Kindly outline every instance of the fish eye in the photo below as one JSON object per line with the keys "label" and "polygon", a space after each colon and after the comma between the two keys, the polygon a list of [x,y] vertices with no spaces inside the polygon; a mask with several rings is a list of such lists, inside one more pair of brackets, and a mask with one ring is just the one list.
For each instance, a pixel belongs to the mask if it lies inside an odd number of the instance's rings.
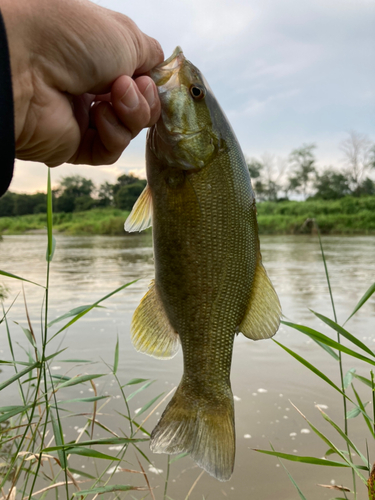
{"label": "fish eye", "polygon": [[190,88],[190,92],[192,96],[195,100],[200,100],[204,98],[205,96],[205,90],[200,86],[196,85],[192,85]]}

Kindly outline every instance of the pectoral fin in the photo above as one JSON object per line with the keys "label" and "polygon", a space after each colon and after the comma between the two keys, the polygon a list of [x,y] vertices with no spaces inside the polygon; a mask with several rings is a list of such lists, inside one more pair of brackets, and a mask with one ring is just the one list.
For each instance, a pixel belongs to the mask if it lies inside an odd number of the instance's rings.
{"label": "pectoral fin", "polygon": [[154,280],[152,280],[148,291],[143,298],[140,304],[133,315],[131,330],[132,341],[136,350],[154,357],[167,359],[172,357],[177,353],[179,346],[179,337],[172,327],[167,317],[162,303],[157,292]]}
{"label": "pectoral fin", "polygon": [[126,221],[124,227],[127,232],[143,231],[152,225],[152,202],[151,191],[148,185],[146,186],[133,207],[133,208]]}
{"label": "pectoral fin", "polygon": [[258,263],[256,268],[252,290],[249,302],[245,316],[239,327],[239,331],[249,338],[255,340],[263,339],[272,337],[277,331],[280,324],[281,308],[279,300],[277,295],[261,261],[261,257],[259,257]]}

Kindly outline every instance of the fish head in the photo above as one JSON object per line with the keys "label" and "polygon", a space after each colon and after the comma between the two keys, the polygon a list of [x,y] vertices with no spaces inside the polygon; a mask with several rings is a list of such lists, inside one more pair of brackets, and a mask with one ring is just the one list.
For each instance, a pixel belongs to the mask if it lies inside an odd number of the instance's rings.
{"label": "fish head", "polygon": [[225,143],[223,139],[220,124],[220,120],[224,115],[203,75],[191,62],[186,59],[180,47],[177,47],[170,57],[151,71],[150,75],[157,87],[162,109],[160,119],[149,132],[149,145],[154,154],[170,165],[187,170],[198,170],[210,163],[220,150],[224,148]]}

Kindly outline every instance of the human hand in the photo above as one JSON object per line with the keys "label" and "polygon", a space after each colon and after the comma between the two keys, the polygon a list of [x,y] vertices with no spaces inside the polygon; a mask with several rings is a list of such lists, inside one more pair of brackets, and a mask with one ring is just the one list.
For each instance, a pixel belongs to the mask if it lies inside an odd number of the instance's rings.
{"label": "human hand", "polygon": [[153,125],[160,115],[160,103],[154,82],[144,74],[163,60],[163,52],[158,42],[142,33],[129,18],[121,14],[101,7],[87,0],[0,0],[0,6],[6,27],[11,61],[14,101],[16,158],[43,162],[52,168],[63,163],[110,164],[117,160],[130,141],[145,127]]}

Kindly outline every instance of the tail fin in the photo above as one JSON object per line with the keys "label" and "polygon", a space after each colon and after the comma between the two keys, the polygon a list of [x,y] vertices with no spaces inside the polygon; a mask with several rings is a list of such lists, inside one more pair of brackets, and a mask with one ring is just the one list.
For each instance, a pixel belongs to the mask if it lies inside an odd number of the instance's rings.
{"label": "tail fin", "polygon": [[209,400],[205,400],[201,397],[194,398],[181,383],[174,396],[163,413],[161,418],[151,435],[151,450],[156,453],[164,453],[173,454],[188,452],[196,463],[210,474],[221,481],[228,481],[233,473],[235,453],[235,438],[233,397],[229,385],[225,395],[216,400],[216,404]]}

